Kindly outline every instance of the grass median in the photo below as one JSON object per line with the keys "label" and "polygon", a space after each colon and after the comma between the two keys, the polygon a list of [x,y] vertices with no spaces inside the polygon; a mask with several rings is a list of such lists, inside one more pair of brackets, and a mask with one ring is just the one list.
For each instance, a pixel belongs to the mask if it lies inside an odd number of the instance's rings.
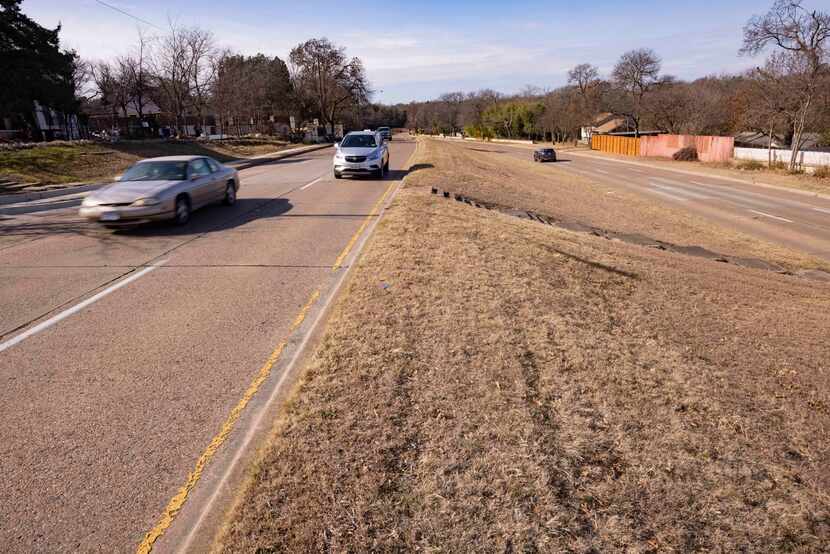
{"label": "grass median", "polygon": [[830,343],[830,285],[753,269],[740,268],[554,228],[435,196],[429,188],[463,185],[468,195],[495,202],[496,184],[516,172],[477,171],[463,155],[429,145],[420,150],[413,170],[350,277],[320,344],[214,544],[216,551],[357,551],[530,552],[543,551],[819,551],[830,539],[830,435]]}
{"label": "grass median", "polygon": [[123,171],[137,161],[144,158],[173,155],[207,155],[223,162],[256,155],[274,152],[290,147],[286,142],[267,138],[253,139],[231,139],[209,142],[166,140],[124,141],[116,143],[93,143],[85,141],[79,144],[63,143],[59,145],[39,145],[30,148],[0,150],[0,180],[48,185],[108,179]]}

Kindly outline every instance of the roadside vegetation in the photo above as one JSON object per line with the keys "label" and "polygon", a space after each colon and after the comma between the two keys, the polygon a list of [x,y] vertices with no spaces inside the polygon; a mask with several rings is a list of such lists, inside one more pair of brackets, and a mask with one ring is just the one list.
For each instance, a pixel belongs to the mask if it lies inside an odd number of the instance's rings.
{"label": "roadside vegetation", "polygon": [[[830,324],[830,284],[738,267],[550,227],[430,194],[431,187],[457,189],[479,200],[540,211],[576,211],[588,196],[559,207],[537,187],[530,170],[510,178],[515,170],[487,163],[496,154],[464,153],[443,143],[423,143],[409,177],[356,267],[315,354],[215,543],[216,552],[444,551],[449,552],[520,552],[821,551],[830,541],[830,435],[830,349],[825,336]],[[570,198],[571,183],[548,176],[547,187],[560,188],[559,200]]]}
{"label": "roadside vegetation", "polygon": [[[243,138],[217,141],[164,141],[158,140],[136,141],[124,141],[112,144],[87,141],[76,144],[65,142],[56,145],[44,143],[25,148],[0,148],[0,182],[7,181],[22,184],[51,185],[108,179],[121,172],[140,159],[159,156],[178,155],[207,155],[224,162],[247,157],[279,151],[289,146],[286,141],[270,138]],[[0,193],[4,193],[4,187],[0,184]]]}

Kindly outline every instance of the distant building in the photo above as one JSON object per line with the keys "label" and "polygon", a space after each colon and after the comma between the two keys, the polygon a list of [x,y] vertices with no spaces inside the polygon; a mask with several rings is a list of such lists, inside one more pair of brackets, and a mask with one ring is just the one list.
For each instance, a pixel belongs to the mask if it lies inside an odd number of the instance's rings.
{"label": "distant building", "polygon": [[82,126],[76,114],[65,114],[34,101],[30,121],[19,115],[0,116],[0,140],[27,141],[47,141],[59,139],[66,140],[75,140],[85,137],[85,130]]}

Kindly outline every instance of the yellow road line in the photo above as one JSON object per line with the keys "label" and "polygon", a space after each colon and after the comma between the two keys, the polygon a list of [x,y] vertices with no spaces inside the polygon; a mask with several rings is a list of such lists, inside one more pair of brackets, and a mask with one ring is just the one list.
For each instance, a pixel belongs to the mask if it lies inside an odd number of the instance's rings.
{"label": "yellow road line", "polygon": [[397,181],[392,181],[384,193],[374,206],[370,212],[366,217],[356,232],[351,238],[332,266],[332,271],[335,271],[340,268],[343,262],[366,227],[369,223],[372,217],[376,215],[379,208]]}
{"label": "yellow road line", "polygon": [[[185,483],[167,505],[156,526],[147,533],[137,549],[137,554],[147,554],[152,551],[153,545],[158,538],[168,529],[183,506],[190,492],[199,480],[204,469],[231,432],[244,409],[270,374],[273,367],[280,357],[287,344],[287,337],[278,344],[245,392],[243,396],[227,417],[218,434],[214,436],[207,448],[198,459],[193,470],[189,475]],[[321,297],[319,288],[311,296],[295,318],[288,332],[289,336],[302,324],[312,306]]]}

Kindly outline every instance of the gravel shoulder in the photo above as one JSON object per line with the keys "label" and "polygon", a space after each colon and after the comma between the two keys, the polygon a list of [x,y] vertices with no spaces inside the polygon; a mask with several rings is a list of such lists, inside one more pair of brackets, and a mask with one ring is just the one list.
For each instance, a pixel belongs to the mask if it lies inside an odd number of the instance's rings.
{"label": "gravel shoulder", "polygon": [[[219,552],[256,551],[778,551],[819,552],[830,540],[830,343],[830,285],[754,269],[741,268],[542,225],[429,194],[431,187],[463,189],[464,194],[493,202],[523,198],[539,211],[557,207],[536,188],[531,172],[516,178],[516,168],[498,168],[445,146],[425,142],[404,187],[382,221],[339,300],[320,345],[262,451],[213,549]],[[607,215],[589,212],[576,201],[560,209],[599,220],[616,215],[623,225],[634,226],[615,205]],[[735,248],[758,246],[712,233],[704,238]]]}

